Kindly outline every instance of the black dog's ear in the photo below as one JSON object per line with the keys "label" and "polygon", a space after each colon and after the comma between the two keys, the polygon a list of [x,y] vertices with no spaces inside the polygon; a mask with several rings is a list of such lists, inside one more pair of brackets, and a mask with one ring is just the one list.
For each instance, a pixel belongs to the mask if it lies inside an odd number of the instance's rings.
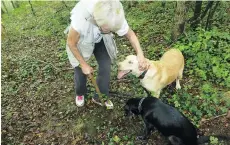
{"label": "black dog's ear", "polygon": [[139,115],[140,113],[138,109],[139,108],[134,108],[134,110],[133,108],[131,112],[136,115]]}
{"label": "black dog's ear", "polygon": [[131,115],[131,111],[129,106],[127,104],[122,108],[124,108],[124,112],[125,112],[124,116],[130,116]]}

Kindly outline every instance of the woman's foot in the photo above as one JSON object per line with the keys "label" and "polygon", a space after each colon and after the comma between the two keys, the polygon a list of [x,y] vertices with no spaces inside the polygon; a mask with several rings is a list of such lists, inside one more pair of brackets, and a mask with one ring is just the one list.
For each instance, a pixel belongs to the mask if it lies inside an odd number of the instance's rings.
{"label": "woman's foot", "polygon": [[113,109],[114,106],[111,100],[108,99],[105,103],[106,108],[109,109]]}
{"label": "woman's foot", "polygon": [[76,96],[75,101],[75,102],[78,107],[82,107],[84,104],[84,96],[83,95],[81,96]]}
{"label": "woman's foot", "polygon": [[93,102],[101,106],[103,106],[103,105],[98,96],[96,94],[93,98],[92,96],[92,102]]}
{"label": "woman's foot", "polygon": [[[92,96],[92,101],[97,104],[101,106],[103,106],[103,105],[98,95],[96,94],[93,98]],[[111,100],[107,99],[108,100],[104,102],[104,106],[105,105],[107,109],[113,109],[113,104]]]}

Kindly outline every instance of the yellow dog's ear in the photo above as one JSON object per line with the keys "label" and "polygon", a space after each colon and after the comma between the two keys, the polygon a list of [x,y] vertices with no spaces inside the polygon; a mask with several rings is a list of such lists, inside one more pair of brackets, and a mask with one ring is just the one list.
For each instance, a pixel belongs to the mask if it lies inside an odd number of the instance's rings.
{"label": "yellow dog's ear", "polygon": [[153,64],[152,63],[148,70],[146,75],[148,75],[146,76],[151,78],[154,77],[157,72],[157,67]]}

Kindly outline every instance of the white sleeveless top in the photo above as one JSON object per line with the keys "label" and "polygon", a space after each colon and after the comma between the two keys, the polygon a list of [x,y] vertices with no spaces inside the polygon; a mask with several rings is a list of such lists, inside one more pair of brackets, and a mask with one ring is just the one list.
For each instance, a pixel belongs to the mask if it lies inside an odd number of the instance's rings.
{"label": "white sleeveless top", "polygon": [[[80,33],[80,39],[77,45],[78,50],[86,61],[90,59],[90,58],[93,53],[95,43],[97,43],[101,41],[101,39],[103,39],[105,44],[105,46],[112,61],[112,63],[115,58],[116,60],[117,48],[115,42],[113,38],[114,38],[112,33],[108,34],[101,34],[101,32],[98,27],[91,22],[92,18],[92,14],[93,8],[95,4],[98,0],[90,0],[90,2],[86,0],[80,0],[72,10],[71,13],[71,18],[70,16],[71,22],[70,27],[68,27],[65,31],[65,33],[68,33],[68,29],[71,27]],[[69,60],[73,68],[79,65],[78,61],[74,56],[70,49],[69,48],[66,44],[66,48]],[[119,36],[121,36],[125,35],[128,31],[129,27],[126,20],[124,20],[123,24],[121,29],[116,32]]]}

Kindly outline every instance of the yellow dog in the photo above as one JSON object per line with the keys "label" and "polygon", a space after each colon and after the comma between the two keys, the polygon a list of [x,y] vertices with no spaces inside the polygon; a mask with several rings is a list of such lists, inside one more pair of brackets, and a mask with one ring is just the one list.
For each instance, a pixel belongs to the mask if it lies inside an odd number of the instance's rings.
{"label": "yellow dog", "polygon": [[181,87],[178,79],[182,79],[182,76],[184,68],[184,58],[181,52],[177,49],[170,49],[162,56],[160,60],[156,61],[152,61],[147,59],[148,64],[149,62],[149,66],[148,70],[144,71],[140,71],[138,67],[138,63],[137,56],[133,55],[131,55],[127,56],[125,60],[121,62],[119,62],[119,66],[118,79],[122,78],[126,75],[130,73],[140,78],[141,85],[149,91],[154,92],[156,97],[159,98],[161,90],[162,89],[176,80],[176,89],[180,89]]}

